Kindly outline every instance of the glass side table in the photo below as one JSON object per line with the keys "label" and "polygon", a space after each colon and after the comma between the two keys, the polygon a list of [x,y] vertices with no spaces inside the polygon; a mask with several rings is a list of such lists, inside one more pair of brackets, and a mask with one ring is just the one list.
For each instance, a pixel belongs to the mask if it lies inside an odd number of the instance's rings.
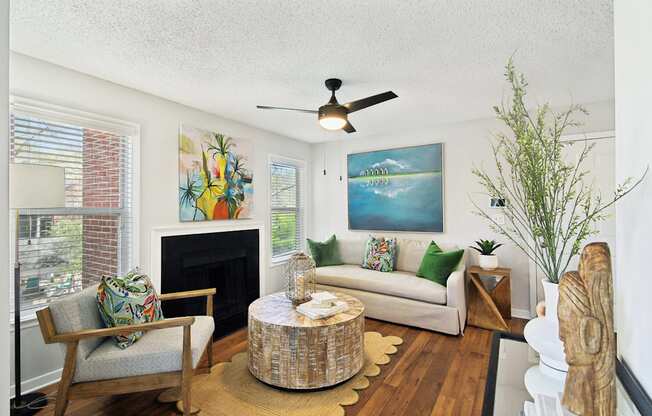
{"label": "glass side table", "polygon": [[527,391],[524,382],[524,377],[527,370],[538,363],[538,359],[535,353],[528,345],[522,336],[498,331],[493,331],[491,350],[483,407],[482,416],[520,416],[525,402],[533,400]]}
{"label": "glass side table", "polygon": [[[528,369],[539,362],[536,352],[528,345],[522,336],[499,331],[494,331],[492,336],[490,357],[482,411],[482,416],[515,416],[524,415],[524,402],[533,400],[525,387],[524,378]],[[622,375],[620,373],[616,383],[617,405],[617,416],[638,416],[651,414],[648,410],[652,409],[652,401],[646,397],[632,396],[621,380]],[[623,372],[621,363],[619,362],[621,369],[619,373]],[[626,378],[630,384],[631,379]]]}

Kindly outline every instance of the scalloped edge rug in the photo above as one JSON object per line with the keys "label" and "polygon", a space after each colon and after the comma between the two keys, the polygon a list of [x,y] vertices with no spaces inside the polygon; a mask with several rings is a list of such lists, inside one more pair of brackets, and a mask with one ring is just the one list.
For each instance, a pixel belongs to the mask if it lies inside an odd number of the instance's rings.
{"label": "scalloped edge rug", "polygon": [[218,364],[212,367],[211,373],[195,377],[192,389],[192,405],[201,408],[200,415],[213,416],[250,416],[343,416],[347,413],[343,407],[355,404],[359,399],[358,391],[368,388],[370,384],[369,378],[381,374],[380,366],[390,362],[390,355],[397,353],[396,346],[404,343],[401,338],[394,336],[383,336],[377,332],[364,332],[365,350],[365,362],[361,371],[348,381],[329,389],[314,391],[287,391],[274,388],[259,381],[250,374],[247,367],[247,352],[242,352],[234,355],[231,361]]}

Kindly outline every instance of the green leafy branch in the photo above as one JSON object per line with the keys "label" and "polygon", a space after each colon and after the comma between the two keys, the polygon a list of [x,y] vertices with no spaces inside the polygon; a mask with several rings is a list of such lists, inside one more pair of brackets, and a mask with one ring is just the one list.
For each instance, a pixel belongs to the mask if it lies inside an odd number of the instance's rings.
{"label": "green leafy branch", "polygon": [[578,105],[572,105],[563,112],[553,114],[548,104],[541,105],[531,112],[526,107],[524,99],[528,85],[523,74],[516,73],[511,57],[506,66],[505,76],[512,90],[512,97],[510,101],[494,108],[497,118],[507,126],[511,135],[497,133],[491,147],[497,170],[497,175],[491,175],[481,168],[474,168],[473,172],[490,198],[501,198],[505,200],[504,214],[506,220],[504,224],[497,223],[490,214],[473,202],[477,214],[489,221],[493,230],[507,238],[526,254],[543,272],[550,281],[557,283],[571,261],[580,251],[583,241],[597,233],[595,225],[608,217],[606,210],[634,189],[646,177],[647,171],[635,182],[630,178],[617,187],[613,195],[605,199],[586,181],[589,172],[582,167],[594,146],[585,144],[575,163],[566,162],[564,149],[566,145],[561,139],[567,129],[582,125],[574,119],[577,114],[589,114],[584,108]]}

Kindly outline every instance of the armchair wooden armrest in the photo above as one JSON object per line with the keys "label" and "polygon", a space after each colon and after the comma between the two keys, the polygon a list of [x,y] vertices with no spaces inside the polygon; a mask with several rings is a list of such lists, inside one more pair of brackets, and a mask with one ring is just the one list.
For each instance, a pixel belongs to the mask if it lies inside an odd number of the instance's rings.
{"label": "armchair wooden armrest", "polygon": [[127,325],[116,327],[96,329],[85,330],[73,332],[57,334],[52,338],[53,342],[72,342],[88,338],[113,336],[120,335],[130,334],[137,331],[146,331],[160,329],[183,326],[190,326],[195,322],[195,317],[181,317],[177,318],[171,318],[153,322],[139,324]]}
{"label": "armchair wooden armrest", "polygon": [[192,298],[194,297],[211,296],[215,295],[217,289],[213,288],[203,289],[189,291],[168,293],[159,295],[159,299],[162,301],[171,300]]}
{"label": "armchair wooden armrest", "polygon": [[39,321],[43,335],[45,343],[64,343],[77,342],[80,340],[88,338],[113,336],[132,333],[138,331],[146,331],[180,326],[187,327],[191,326],[195,322],[195,317],[184,317],[165,319],[153,322],[108,328],[91,329],[64,333],[56,333],[53,325],[51,325],[52,319],[49,309],[47,308],[36,312]]}
{"label": "armchair wooden armrest", "polygon": [[206,297],[206,316],[213,316],[213,297],[216,292],[216,288],[209,288],[207,289],[202,289],[189,291],[168,293],[159,295],[159,299],[162,301],[184,299],[199,297]]}

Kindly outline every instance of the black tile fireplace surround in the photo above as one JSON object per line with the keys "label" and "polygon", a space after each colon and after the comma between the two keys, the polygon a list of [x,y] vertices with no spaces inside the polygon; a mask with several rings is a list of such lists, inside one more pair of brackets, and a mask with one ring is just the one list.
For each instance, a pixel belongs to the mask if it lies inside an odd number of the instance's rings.
{"label": "black tile fireplace surround", "polygon": [[[161,293],[167,293],[216,287],[213,312],[215,323],[215,340],[247,325],[247,311],[249,304],[259,297],[259,241],[258,230],[236,231],[162,237],[161,246]],[[205,298],[198,299],[169,301],[163,303],[163,312],[165,317],[172,317],[194,315],[205,315]]]}

